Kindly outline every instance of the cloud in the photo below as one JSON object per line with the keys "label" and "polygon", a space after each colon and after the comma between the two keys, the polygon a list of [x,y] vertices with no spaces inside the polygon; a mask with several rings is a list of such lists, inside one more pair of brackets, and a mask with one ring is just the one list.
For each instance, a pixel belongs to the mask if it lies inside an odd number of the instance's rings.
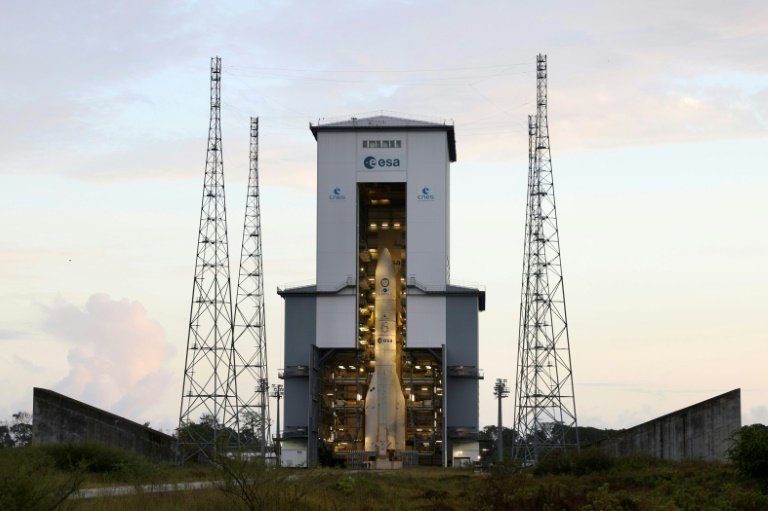
{"label": "cloud", "polygon": [[758,423],[764,424],[768,424],[768,406],[760,405],[761,406],[752,407],[746,417],[745,424],[746,425]]}
{"label": "cloud", "polygon": [[26,338],[28,333],[20,330],[6,329],[0,329],[0,341],[9,340],[16,340]]}
{"label": "cloud", "polygon": [[62,299],[45,308],[44,328],[52,335],[70,345],[68,356],[69,373],[53,387],[58,391],[88,403],[137,420],[169,391],[172,377],[169,365],[173,351],[160,324],[148,317],[145,308],[138,302],[126,300],[114,300],[105,294],[93,294],[82,308],[68,303]]}

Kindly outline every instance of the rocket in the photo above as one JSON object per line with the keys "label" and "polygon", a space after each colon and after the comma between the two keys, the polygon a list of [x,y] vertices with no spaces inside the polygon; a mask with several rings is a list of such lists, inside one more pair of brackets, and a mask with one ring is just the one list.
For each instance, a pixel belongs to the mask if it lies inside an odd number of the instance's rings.
{"label": "rocket", "polygon": [[397,296],[398,282],[390,252],[386,248],[381,252],[375,271],[375,299],[374,303],[375,327],[374,347],[375,369],[371,376],[365,403],[365,451],[376,451],[377,457],[387,457],[388,451],[405,450],[405,399],[397,371],[398,365],[397,322]]}

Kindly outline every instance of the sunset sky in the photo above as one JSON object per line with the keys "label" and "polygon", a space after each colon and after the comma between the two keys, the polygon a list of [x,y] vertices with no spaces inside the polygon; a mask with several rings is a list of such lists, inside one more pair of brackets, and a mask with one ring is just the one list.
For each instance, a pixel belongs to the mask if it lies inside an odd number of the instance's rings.
{"label": "sunset sky", "polygon": [[[260,116],[260,169],[269,361],[273,384],[282,362],[283,305],[275,287],[315,278],[315,142],[307,126],[312,121],[381,114],[451,121],[455,124],[458,160],[451,168],[451,274],[455,279],[484,285],[488,309],[480,315],[481,425],[496,423],[493,380],[506,377],[514,385],[527,172],[527,115],[535,112],[535,54],[548,54],[550,132],[579,424],[587,426],[625,428],[740,386],[743,423],[768,422],[768,43],[768,3],[761,1],[510,2],[506,1],[138,1],[32,1],[7,4],[0,20],[0,312],[0,420],[32,407],[32,386],[45,387],[168,431],[178,422],[209,114],[209,60],[215,54],[223,58],[223,141],[231,254],[239,254],[248,167],[249,116]],[[505,400],[505,425],[512,426],[512,398]]]}

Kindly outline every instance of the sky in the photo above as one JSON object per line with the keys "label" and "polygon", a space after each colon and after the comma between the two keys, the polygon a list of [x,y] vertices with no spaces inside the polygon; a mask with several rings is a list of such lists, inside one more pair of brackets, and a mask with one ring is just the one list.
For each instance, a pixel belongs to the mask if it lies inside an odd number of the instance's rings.
{"label": "sky", "polygon": [[[578,419],[581,426],[625,428],[728,391],[742,388],[742,423],[768,423],[768,270],[764,259],[768,251],[768,60],[768,4],[762,1],[669,0],[571,2],[447,1],[109,1],[17,1],[4,6],[0,24],[0,383],[0,420],[32,407],[32,387],[45,387],[169,432],[178,421],[208,127],[210,57],[222,56],[222,127],[231,254],[238,254],[247,184],[249,117],[260,116],[260,175],[269,367],[273,383],[282,364],[283,305],[276,286],[315,279],[315,142],[308,128],[310,122],[381,114],[454,122],[458,159],[451,167],[451,277],[485,286],[488,309],[480,315],[481,426],[497,421],[492,388],[495,378],[515,379],[527,170],[527,116],[535,110],[535,62],[537,53],[548,54],[549,122]],[[513,424],[513,399],[504,401],[504,425]]]}

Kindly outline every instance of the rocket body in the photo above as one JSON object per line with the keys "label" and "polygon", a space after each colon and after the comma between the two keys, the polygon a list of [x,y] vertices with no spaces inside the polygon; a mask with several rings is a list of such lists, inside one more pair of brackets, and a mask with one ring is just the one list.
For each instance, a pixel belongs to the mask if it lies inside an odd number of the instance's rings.
{"label": "rocket body", "polygon": [[405,400],[398,374],[399,353],[397,339],[397,297],[398,281],[389,249],[384,249],[380,255],[375,272],[375,299],[374,303],[375,325],[374,349],[375,369],[371,377],[365,404],[365,451],[376,451],[378,457],[387,456],[388,451],[405,449]]}

